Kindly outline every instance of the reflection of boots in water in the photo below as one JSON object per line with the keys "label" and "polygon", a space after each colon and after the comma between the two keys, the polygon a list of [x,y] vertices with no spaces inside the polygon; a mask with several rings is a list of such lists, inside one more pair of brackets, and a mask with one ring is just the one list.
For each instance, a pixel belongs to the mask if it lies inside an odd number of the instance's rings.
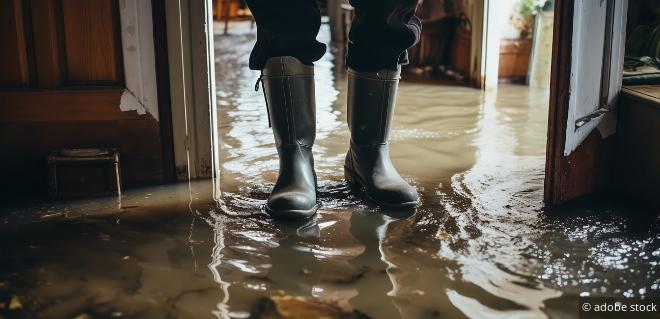
{"label": "reflection of boots in water", "polygon": [[263,84],[269,116],[269,120],[272,126],[280,161],[279,176],[266,205],[267,212],[273,217],[282,218],[300,219],[310,217],[317,211],[316,190],[316,178],[312,154],[312,148],[315,138],[315,127],[314,66],[301,63],[298,59],[291,57],[277,57],[268,59],[262,73],[261,80]]}
{"label": "reflection of boots in water", "polygon": [[351,210],[336,209],[319,215],[316,221],[320,231],[318,241],[313,244],[315,256],[319,265],[319,280],[315,285],[311,295],[322,301],[337,305],[346,312],[351,312],[355,310],[349,301],[358,294],[355,284],[370,270],[366,267],[356,267],[350,261],[363,254],[365,249],[364,245],[355,238],[351,232]]}
{"label": "reflection of boots in water", "polygon": [[415,208],[418,202],[418,196],[416,190],[401,177],[392,164],[389,154],[388,138],[391,125],[400,73],[400,67],[396,70],[390,70],[384,69],[377,72],[359,72],[348,69],[348,122],[351,133],[351,139],[350,148],[345,159],[345,176],[348,182],[359,187],[369,200],[388,208]]}

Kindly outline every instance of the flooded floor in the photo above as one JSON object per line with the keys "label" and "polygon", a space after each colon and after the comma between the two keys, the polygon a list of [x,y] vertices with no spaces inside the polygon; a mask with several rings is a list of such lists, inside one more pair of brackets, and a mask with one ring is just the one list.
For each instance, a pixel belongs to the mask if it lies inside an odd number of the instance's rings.
{"label": "flooded floor", "polygon": [[[341,169],[349,138],[346,122],[346,90],[341,58],[331,51],[316,64],[318,131],[314,151],[322,208],[313,220],[300,224],[280,223],[263,214],[262,207],[277,177],[277,158],[261,92],[253,91],[258,72],[247,69],[247,56],[256,36],[246,23],[232,24],[229,35],[216,34],[217,92],[222,155],[221,202],[208,201],[212,191],[208,181],[129,190],[119,203],[113,199],[37,203],[5,208],[0,218],[0,318],[248,318],[273,310],[267,296],[281,313],[291,310],[305,313],[295,318],[341,317],[351,318],[578,318],[578,296],[659,296],[660,224],[655,214],[630,214],[602,201],[554,210],[545,209],[542,203],[548,91],[504,84],[495,92],[484,93],[470,88],[407,82],[401,84],[392,135],[392,158],[402,175],[418,189],[423,202],[415,214],[403,216],[366,205],[345,185]],[[325,24],[319,37],[328,43],[329,32]]]}

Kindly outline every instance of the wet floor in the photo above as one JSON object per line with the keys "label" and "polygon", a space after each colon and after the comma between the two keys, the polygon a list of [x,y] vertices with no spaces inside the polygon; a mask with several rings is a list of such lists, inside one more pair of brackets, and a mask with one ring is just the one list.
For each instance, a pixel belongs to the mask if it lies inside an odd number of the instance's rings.
{"label": "wet floor", "polygon": [[[282,313],[294,308],[312,317],[342,313],[343,318],[577,318],[578,296],[615,296],[638,297],[659,295],[660,225],[656,215],[623,211],[604,201],[551,210],[542,205],[548,91],[504,84],[495,92],[484,93],[470,88],[404,81],[401,85],[392,136],[392,159],[404,177],[420,191],[422,204],[414,215],[403,216],[366,205],[344,183],[341,169],[349,137],[345,122],[345,82],[339,54],[332,51],[316,64],[318,132],[314,151],[322,208],[314,220],[301,224],[279,223],[268,218],[261,209],[277,177],[277,158],[261,92],[253,91],[258,73],[247,69],[247,55],[256,36],[246,23],[232,24],[229,35],[216,35],[218,107],[222,153],[221,202],[209,202],[211,190],[207,181],[129,190],[119,203],[113,199],[36,203],[6,210],[0,217],[0,318],[249,318],[251,310],[268,308],[261,298],[272,297]],[[320,38],[328,43],[329,30],[324,24]]]}

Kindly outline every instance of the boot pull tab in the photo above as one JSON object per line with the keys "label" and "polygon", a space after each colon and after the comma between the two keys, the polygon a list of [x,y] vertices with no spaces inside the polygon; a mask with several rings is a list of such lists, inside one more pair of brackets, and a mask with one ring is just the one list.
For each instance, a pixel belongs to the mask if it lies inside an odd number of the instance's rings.
{"label": "boot pull tab", "polygon": [[[272,127],[271,122],[270,116],[270,112],[269,108],[268,101],[265,90],[262,90],[264,97],[266,108],[268,120],[268,126],[269,128]],[[260,83],[262,88],[263,86],[263,75],[260,75],[255,84],[255,92],[257,92],[259,91]]]}
{"label": "boot pull tab", "polygon": [[258,92],[260,87],[260,83],[261,85],[263,81],[262,79],[262,76],[259,76],[255,84],[255,92]]}

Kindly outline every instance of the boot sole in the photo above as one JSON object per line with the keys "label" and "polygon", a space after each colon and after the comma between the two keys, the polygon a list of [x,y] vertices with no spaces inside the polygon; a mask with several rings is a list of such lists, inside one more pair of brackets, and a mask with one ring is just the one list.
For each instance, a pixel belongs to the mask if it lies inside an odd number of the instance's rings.
{"label": "boot sole", "polygon": [[368,201],[372,203],[387,209],[398,210],[411,210],[416,208],[418,204],[418,201],[399,203],[396,204],[379,201],[370,196],[367,190],[366,184],[362,181],[360,177],[349,168],[344,165],[344,176],[346,181],[355,189]]}
{"label": "boot sole", "polygon": [[315,215],[320,205],[317,204],[309,210],[272,210],[266,203],[265,208],[266,212],[272,217],[277,219],[296,220],[304,220],[309,218]]}

